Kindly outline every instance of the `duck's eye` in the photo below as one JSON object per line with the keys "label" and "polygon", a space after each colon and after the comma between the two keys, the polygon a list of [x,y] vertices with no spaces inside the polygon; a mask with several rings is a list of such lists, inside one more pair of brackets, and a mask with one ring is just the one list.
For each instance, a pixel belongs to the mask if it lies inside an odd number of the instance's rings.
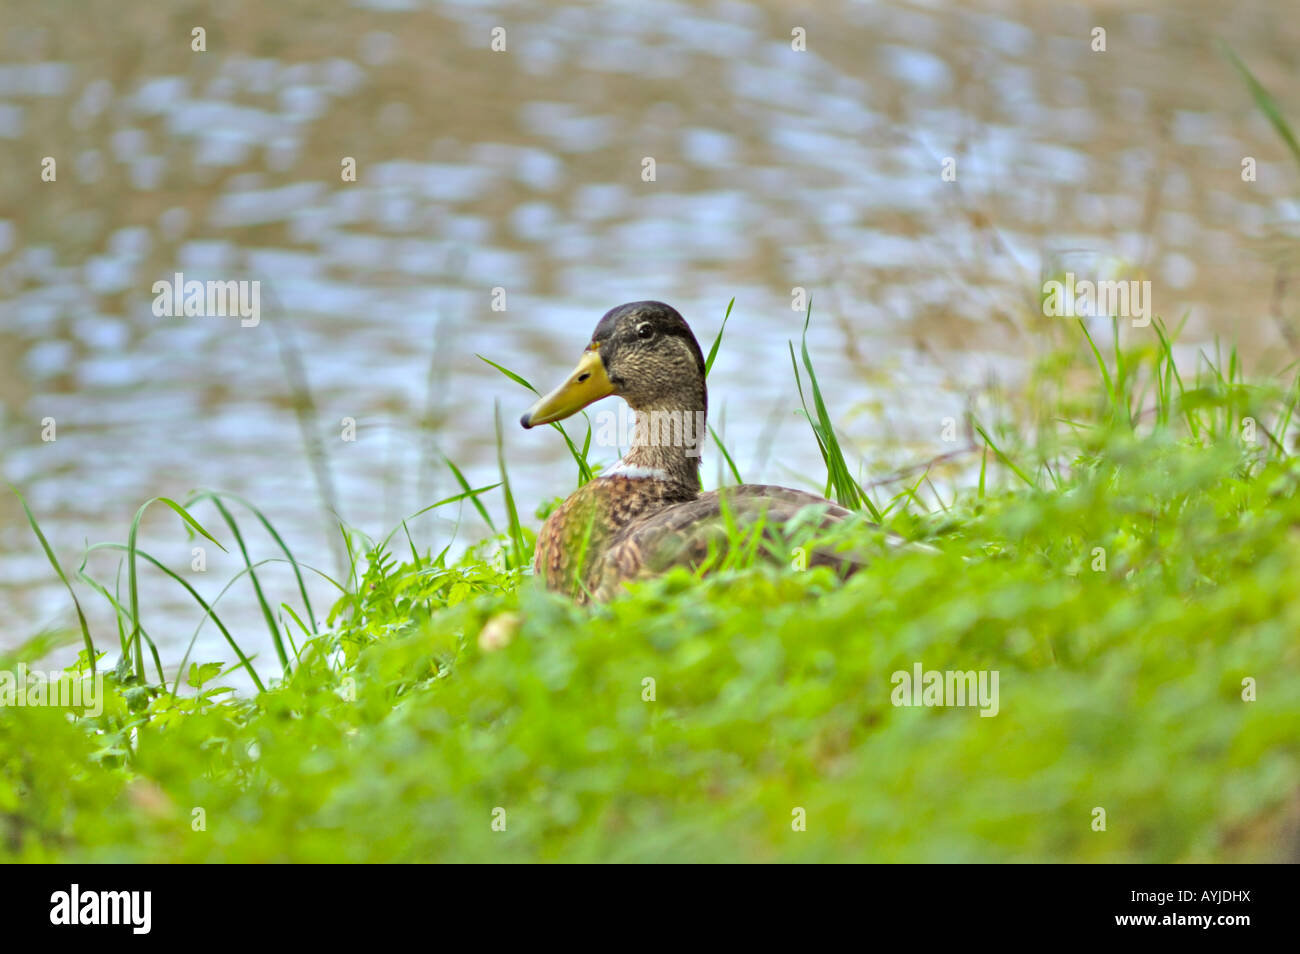
{"label": "duck's eye", "polygon": [[647,322],[638,326],[637,331],[638,337],[642,339],[647,339],[653,336],[654,332],[653,326]]}

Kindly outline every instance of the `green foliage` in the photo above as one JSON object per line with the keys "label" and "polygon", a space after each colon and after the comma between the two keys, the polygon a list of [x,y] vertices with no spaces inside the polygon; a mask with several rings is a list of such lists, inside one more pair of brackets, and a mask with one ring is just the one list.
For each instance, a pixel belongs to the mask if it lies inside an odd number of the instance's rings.
{"label": "green foliage", "polygon": [[[275,601],[264,582],[252,587],[287,661],[248,698],[221,682],[252,662],[222,625],[237,661],[182,661],[171,686],[142,669],[138,604],[80,572],[118,611],[122,658],[106,672],[102,714],[13,706],[0,717],[0,858],[23,861],[837,860],[1160,861],[1286,859],[1300,772],[1300,603],[1292,594],[1300,572],[1300,471],[1287,436],[1297,385],[1246,380],[1236,356],[1203,355],[1191,375],[1173,365],[1172,335],[1158,324],[1146,338],[1104,349],[1085,334],[1041,364],[1007,418],[975,424],[986,446],[978,483],[933,513],[919,506],[920,480],[890,501],[884,523],[899,535],[928,540],[938,551],[894,549],[868,524],[845,525],[818,545],[874,555],[870,569],[842,582],[828,570],[763,559],[758,533],[733,526],[734,543],[706,576],[677,570],[600,607],[580,608],[539,589],[525,571],[534,535],[509,504],[504,531],[456,559],[415,548],[404,523],[382,542],[347,533],[351,570],[329,615],[318,625],[308,607]],[[894,675],[923,669],[998,672],[999,708],[895,706]],[[841,480],[851,480],[805,349],[818,440]],[[433,506],[483,499],[510,486],[503,460],[500,484],[475,489],[452,467],[464,492]],[[204,494],[171,509],[207,536],[187,509],[220,500]],[[135,544],[136,520],[127,558],[166,570]],[[73,670],[89,678],[99,654],[85,649]],[[216,506],[242,550],[235,514]],[[1105,809],[1106,831],[1093,830],[1095,809]],[[279,544],[300,582],[305,569]],[[1068,386],[1086,369],[1093,386]]]}

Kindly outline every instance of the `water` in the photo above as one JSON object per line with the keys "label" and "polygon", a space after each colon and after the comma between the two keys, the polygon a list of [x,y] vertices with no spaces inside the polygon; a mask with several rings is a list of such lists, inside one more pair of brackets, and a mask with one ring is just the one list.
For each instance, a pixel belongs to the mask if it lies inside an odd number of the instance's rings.
{"label": "water", "polygon": [[[1297,118],[1300,24],[1282,0],[1104,5],[1019,2],[789,5],[773,3],[229,3],[210,13],[162,11],[144,0],[65,6],[9,0],[0,52],[0,471],[24,491],[67,569],[76,569],[87,542],[123,541],[138,505],[202,487],[239,492],[263,508],[302,560],[335,574],[335,540],[303,442],[276,327],[290,330],[317,408],[314,421],[344,520],[375,536],[456,487],[439,454],[458,462],[475,486],[495,481],[494,409],[499,403],[516,495],[525,511],[572,488],[573,471],[558,435],[516,427],[529,395],[474,356],[481,353],[547,388],[569,370],[602,312],[624,300],[663,298],[687,315],[707,347],[733,295],[736,309],[711,379],[714,416],[745,478],[805,485],[821,464],[797,406],[786,342],[803,327],[792,288],[814,297],[810,346],[846,439],[870,477],[947,450],[940,428],[989,377],[1013,378],[1050,343],[1050,321],[1033,311],[1042,271],[1117,260],[1144,267],[1159,315],[1188,319],[1188,342],[1233,336],[1256,368],[1279,369],[1292,359],[1279,328],[1296,307],[1274,291],[1279,269],[1294,261],[1299,171],[1214,44],[1226,39]],[[71,623],[70,607],[13,499],[0,500],[0,646],[14,646],[45,626]],[[154,316],[152,284],[180,272],[196,280],[256,279],[264,284],[263,321]],[[144,522],[140,541],[212,598],[242,563],[208,546],[203,574],[176,517],[159,506]],[[179,658],[201,616],[175,585],[143,573],[144,621],[169,661]],[[420,547],[475,540],[484,528],[451,507],[413,522]],[[221,600],[242,639],[269,660],[269,642],[245,583]],[[101,596],[79,586],[101,645],[115,632]],[[96,551],[87,568],[112,591],[119,558]],[[231,658],[216,633],[202,629],[197,657]],[[269,540],[243,521],[253,559],[275,556]],[[293,597],[282,567],[267,575],[275,601]],[[210,505],[195,514],[231,545]],[[330,584],[314,580],[318,611],[330,605]],[[40,181],[43,157],[57,159],[57,181]],[[1089,48],[1096,25],[1107,28],[1107,52]],[[356,159],[357,182],[341,181],[343,157]],[[1244,156],[1257,160],[1257,181],[1241,181]],[[195,26],[206,29],[206,52],[190,49]],[[490,50],[493,28],[505,28],[506,51]],[[956,182],[940,177],[944,158],[956,159]],[[791,49],[794,28],[805,30],[807,50]],[[642,180],[644,158],[655,159],[655,182]],[[48,417],[58,439],[40,439]]]}

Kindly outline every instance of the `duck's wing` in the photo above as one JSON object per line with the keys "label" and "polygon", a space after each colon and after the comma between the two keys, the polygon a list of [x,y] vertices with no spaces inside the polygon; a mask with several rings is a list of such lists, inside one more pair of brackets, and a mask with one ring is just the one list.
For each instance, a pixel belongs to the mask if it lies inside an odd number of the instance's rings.
{"label": "duck's wing", "polygon": [[755,546],[770,559],[791,563],[802,559],[805,566],[831,565],[848,574],[863,566],[866,557],[813,547],[801,554],[794,552],[797,544],[856,516],[853,512],[817,495],[782,487],[766,485],[743,485],[702,494],[693,500],[669,506],[630,526],[617,536],[603,555],[593,590],[598,600],[612,597],[623,582],[664,572],[675,565],[696,568],[729,552],[733,528],[740,530],[747,546]]}

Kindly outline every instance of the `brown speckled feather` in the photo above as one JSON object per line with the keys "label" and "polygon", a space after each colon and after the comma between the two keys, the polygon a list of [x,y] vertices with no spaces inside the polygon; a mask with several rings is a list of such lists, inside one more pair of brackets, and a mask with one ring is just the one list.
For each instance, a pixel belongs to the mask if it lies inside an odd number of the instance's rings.
{"label": "brown speckled feather", "polygon": [[539,534],[533,568],[550,589],[558,590],[585,602],[588,592],[594,592],[597,577],[602,576],[605,554],[616,540],[623,538],[643,520],[692,500],[695,495],[688,489],[666,481],[619,477],[601,477],[587,483],[567,499],[545,522]]}
{"label": "brown speckled feather", "polygon": [[[566,501],[546,522],[539,537],[535,568],[549,586],[584,602],[590,597],[603,601],[615,596],[624,582],[661,573],[674,566],[697,567],[727,547],[729,522],[743,529],[764,523],[764,537],[772,542],[798,524],[823,528],[851,516],[851,512],[823,498],[792,489],[765,485],[745,485],[697,495],[666,481],[611,477],[594,479]],[[859,565],[855,560],[813,551],[809,565],[835,565],[850,573]]]}

